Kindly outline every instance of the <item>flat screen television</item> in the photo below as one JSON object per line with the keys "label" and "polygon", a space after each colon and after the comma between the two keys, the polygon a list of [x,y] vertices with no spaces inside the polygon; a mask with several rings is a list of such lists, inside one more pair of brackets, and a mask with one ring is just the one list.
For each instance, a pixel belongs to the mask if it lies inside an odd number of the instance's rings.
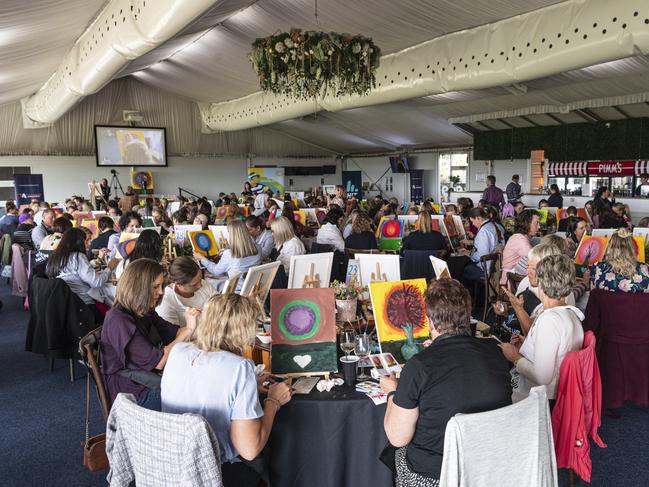
{"label": "flat screen television", "polygon": [[403,155],[401,156],[395,156],[389,157],[391,169],[392,173],[409,173],[409,164],[407,156]]}
{"label": "flat screen television", "polygon": [[165,128],[116,126],[95,126],[96,166],[167,166],[166,135]]}

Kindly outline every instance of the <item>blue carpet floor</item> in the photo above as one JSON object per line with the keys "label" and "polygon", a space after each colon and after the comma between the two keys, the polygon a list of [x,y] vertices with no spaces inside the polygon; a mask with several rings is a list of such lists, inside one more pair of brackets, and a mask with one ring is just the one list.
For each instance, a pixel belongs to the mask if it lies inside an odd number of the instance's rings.
{"label": "blue carpet floor", "polygon": [[[55,365],[55,370],[50,374],[45,358],[23,351],[28,313],[21,310],[22,300],[11,295],[4,279],[0,286],[0,298],[4,303],[0,318],[0,485],[16,487],[25,486],[63,486],[67,487],[105,485],[106,472],[91,473],[82,466],[82,448],[80,444],[84,436],[85,392],[85,370],[77,363],[77,380],[70,384],[67,361],[59,360]],[[624,486],[629,487],[645,487],[649,485],[649,410],[628,405],[619,411],[623,417],[619,419],[603,418],[603,426],[599,433],[609,447],[602,450],[594,446],[592,450],[593,468],[592,485],[596,487]],[[103,427],[99,406],[93,394],[93,426],[90,434],[97,434]],[[512,468],[516,468],[516,447],[512,445]],[[568,485],[565,472],[561,472],[561,486]]]}

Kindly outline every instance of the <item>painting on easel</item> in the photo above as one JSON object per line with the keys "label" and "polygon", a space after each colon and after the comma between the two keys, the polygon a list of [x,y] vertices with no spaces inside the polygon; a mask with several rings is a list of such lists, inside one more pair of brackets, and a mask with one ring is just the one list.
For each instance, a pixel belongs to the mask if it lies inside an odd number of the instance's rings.
{"label": "painting on easel", "polygon": [[278,289],[271,290],[271,335],[272,339],[271,356],[271,374],[313,375],[337,371],[337,361],[334,289],[328,288],[320,289],[292,289],[288,290]]}
{"label": "painting on easel", "polygon": [[300,255],[291,256],[288,288],[304,288],[309,287],[324,288],[329,286],[333,259],[333,252],[324,253]]}
{"label": "painting on easel", "polygon": [[374,282],[369,285],[373,311],[381,353],[392,353],[399,363],[403,364],[422,349],[421,343],[429,337],[424,298],[426,279],[413,279],[393,282]]}

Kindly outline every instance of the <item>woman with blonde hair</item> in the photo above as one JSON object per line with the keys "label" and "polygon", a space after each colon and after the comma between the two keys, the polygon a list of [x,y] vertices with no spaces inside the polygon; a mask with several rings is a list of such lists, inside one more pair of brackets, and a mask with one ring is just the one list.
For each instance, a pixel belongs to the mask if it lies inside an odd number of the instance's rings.
{"label": "woman with blonde hair", "polygon": [[[261,263],[261,252],[258,246],[254,242],[248,232],[245,223],[240,220],[230,220],[227,226],[229,235],[228,240],[229,247],[223,252],[218,263],[212,262],[198,252],[194,252],[194,258],[214,276],[228,278],[240,274],[245,274],[248,269]],[[237,291],[242,284],[242,280],[240,280]]]}
{"label": "woman with blonde hair", "polygon": [[259,402],[258,385],[254,363],[242,357],[243,349],[254,344],[259,307],[252,299],[235,294],[213,295],[205,306],[192,341],[178,345],[172,350],[162,378],[162,411],[174,413],[195,413],[203,416],[215,432],[219,445],[224,486],[256,486],[260,476],[241,460],[251,461],[260,454],[268,439],[277,410],[291,399],[291,390],[286,382],[272,384],[268,387],[263,409]]}
{"label": "woman with blonde hair", "polygon": [[374,232],[372,228],[372,222],[367,214],[360,211],[353,220],[351,232],[349,236],[345,238],[345,247],[348,249],[358,249],[360,250],[377,249],[377,240]]}
{"label": "woman with blonde hair", "polygon": [[291,256],[296,255],[302,255],[306,253],[305,247],[301,240],[295,234],[292,225],[288,218],[282,216],[271,222],[271,229],[275,244],[275,248],[279,253],[277,258],[282,264],[287,275],[289,275]]}
{"label": "woman with blonde hair", "polygon": [[425,250],[434,251],[447,249],[447,244],[442,234],[438,231],[432,228],[431,214],[427,211],[420,211],[416,225],[416,230],[411,232],[403,241],[402,250]]}
{"label": "woman with blonde hair", "polygon": [[101,334],[101,362],[106,385],[110,397],[113,401],[118,393],[130,393],[135,396],[138,404],[149,409],[160,410],[160,378],[159,371],[164,368],[172,348],[182,341],[189,339],[195,327],[199,311],[193,308],[186,308],[185,315],[186,327],[180,328],[164,320],[154,311],[163,294],[163,268],[159,263],[149,259],[139,259],[127,267],[117,286],[115,302],[113,308],[106,314]]}
{"label": "woman with blonde hair", "polygon": [[591,288],[596,289],[603,289],[608,291],[617,292],[645,293],[649,292],[649,265],[637,261],[635,250],[635,244],[631,231],[625,228],[621,228],[611,236],[606,251],[605,260],[594,265],[591,274]]}

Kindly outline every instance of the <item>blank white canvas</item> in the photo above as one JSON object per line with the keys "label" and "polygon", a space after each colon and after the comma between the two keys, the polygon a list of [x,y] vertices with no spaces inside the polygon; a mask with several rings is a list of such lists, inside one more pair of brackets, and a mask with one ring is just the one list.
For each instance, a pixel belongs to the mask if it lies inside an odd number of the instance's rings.
{"label": "blank white canvas", "polygon": [[261,275],[260,285],[263,292],[259,297],[262,303],[266,300],[271,285],[281,263],[280,261],[277,261],[249,268],[239,294],[243,296],[249,296]]}
{"label": "blank white canvas", "polygon": [[[379,265],[381,276],[375,276],[375,280],[383,280],[384,274],[388,282],[392,282],[401,280],[400,271],[400,259],[398,255],[388,254],[360,254],[355,254],[355,258],[358,262],[359,272],[359,279],[362,286],[368,286],[372,280],[372,273],[376,274],[377,264]],[[369,296],[369,291],[364,293],[363,298],[368,300]]]}
{"label": "blank white canvas", "polygon": [[646,243],[647,242],[649,241],[649,228],[634,228],[633,232],[633,236],[640,236],[644,237]]}
{"label": "blank white canvas", "polygon": [[152,227],[140,227],[136,229],[135,228],[135,233],[141,233],[146,230],[153,230],[157,232],[159,235],[161,232],[161,227],[159,226],[154,226]]}
{"label": "blank white canvas", "polygon": [[450,273],[447,262],[434,256],[430,256],[430,260],[434,271],[435,271],[436,279],[440,279],[444,272],[448,273],[448,277],[450,277]]}
{"label": "blank white canvas", "polygon": [[314,275],[318,275],[320,280],[319,288],[324,288],[329,286],[334,252],[325,253],[310,254],[295,256],[291,256],[291,261],[289,275],[289,283],[288,288],[301,288],[305,277],[310,275],[311,264],[314,263]]}
{"label": "blank white canvas", "polygon": [[217,247],[221,247],[220,243],[221,239],[229,240],[229,236],[228,227],[225,225],[209,225],[208,228],[212,233],[217,244]]}
{"label": "blank white canvas", "polygon": [[613,235],[616,231],[616,229],[593,229],[592,232],[592,236],[607,237],[609,237]]}
{"label": "blank white canvas", "polygon": [[189,232],[198,231],[202,230],[201,225],[175,225],[174,228],[174,233],[176,237],[174,240],[176,244],[183,245],[185,241],[189,239]]}

